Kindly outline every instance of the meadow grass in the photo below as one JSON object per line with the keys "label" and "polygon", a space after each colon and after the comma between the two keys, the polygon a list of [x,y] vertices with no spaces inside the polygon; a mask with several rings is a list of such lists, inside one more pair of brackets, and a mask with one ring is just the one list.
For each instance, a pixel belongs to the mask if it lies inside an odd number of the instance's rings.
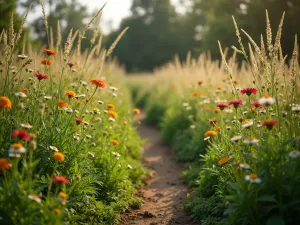
{"label": "meadow grass", "polygon": [[[71,31],[65,43],[62,42],[60,33],[54,35],[48,26],[46,14],[42,3],[46,36],[48,37],[48,46],[34,51],[30,42],[24,40],[24,46],[19,47],[19,41],[23,39],[22,32],[27,16],[27,12],[19,32],[14,31],[13,15],[8,30],[1,31],[0,44],[1,55],[0,60],[0,175],[0,224],[7,224],[113,224],[118,221],[119,213],[125,210],[131,205],[140,205],[142,201],[134,196],[146,171],[140,162],[142,141],[135,130],[138,124],[134,117],[140,110],[133,110],[130,94],[124,84],[124,71],[113,61],[107,59],[125,31],[119,36],[114,44],[106,51],[102,46],[102,37],[95,27],[93,39],[88,41],[84,37],[86,32],[98,19],[102,9],[97,12],[82,31]],[[80,44],[84,41],[90,42],[90,48],[82,52]],[[58,22],[58,32],[60,27]]]}
{"label": "meadow grass", "polygon": [[[283,25],[284,13],[275,37],[272,36],[271,27],[267,13],[266,26],[266,37],[261,36],[261,41],[258,45],[245,30],[239,29],[237,23],[233,20],[238,40],[238,47],[233,46],[234,53],[229,57],[229,48],[224,51],[220,42],[221,61],[212,61],[207,53],[202,55],[197,59],[193,59],[189,53],[185,62],[180,62],[178,58],[161,68],[157,69],[152,77],[148,77],[151,81],[143,80],[138,84],[132,83],[136,102],[145,107],[149,122],[161,127],[163,140],[172,146],[179,160],[187,162],[187,170],[183,172],[187,182],[195,191],[188,195],[188,200],[184,205],[202,225],[225,224],[249,225],[260,224],[296,224],[300,222],[299,212],[300,202],[300,177],[299,162],[300,158],[299,123],[300,108],[299,103],[299,73],[297,37],[295,37],[295,47],[288,62],[280,46],[281,32]],[[243,63],[236,63],[236,54],[241,54],[244,58]]]}

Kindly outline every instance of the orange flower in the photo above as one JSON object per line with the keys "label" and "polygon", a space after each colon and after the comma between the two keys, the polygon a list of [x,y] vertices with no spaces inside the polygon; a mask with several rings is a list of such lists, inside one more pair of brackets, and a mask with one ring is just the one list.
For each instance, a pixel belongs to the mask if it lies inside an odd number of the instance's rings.
{"label": "orange flower", "polygon": [[216,108],[214,111],[215,113],[219,113],[220,112],[220,108]]}
{"label": "orange flower", "polygon": [[103,80],[99,79],[94,79],[90,81],[93,85],[94,84],[98,89],[98,87],[103,88],[107,87],[106,86],[106,84]]}
{"label": "orange flower", "polygon": [[55,208],[53,209],[56,214],[59,214],[60,213],[60,209],[59,208]]}
{"label": "orange flower", "polygon": [[211,130],[209,131],[207,131],[204,136],[206,137],[217,136],[217,133],[215,131]]}
{"label": "orange flower", "polygon": [[201,93],[194,91],[196,92],[192,92],[191,95],[192,96],[196,97],[201,95],[199,94]]}
{"label": "orange flower", "polygon": [[82,105],[84,103],[81,101],[77,101],[78,106],[79,105]]}
{"label": "orange flower", "polygon": [[55,152],[52,157],[56,160],[60,162],[63,162],[64,160],[64,155],[63,154],[59,152]]}
{"label": "orange flower", "polygon": [[48,55],[48,56],[52,55],[55,56],[56,54],[57,53],[53,50],[49,49],[44,49],[44,51],[42,51]]}
{"label": "orange flower", "polygon": [[112,140],[112,144],[114,145],[118,145],[120,143],[116,140]]}
{"label": "orange flower", "polygon": [[210,111],[210,108],[209,107],[205,107],[204,110],[208,112]]}
{"label": "orange flower", "polygon": [[43,59],[41,62],[41,64],[46,65],[50,65],[48,66],[52,65],[52,61],[47,59]]}
{"label": "orange flower", "polygon": [[67,107],[68,105],[65,101],[61,100],[62,101],[58,101],[56,105],[60,107]]}
{"label": "orange flower", "polygon": [[198,83],[198,85],[202,85],[203,83],[203,81],[199,80]]}
{"label": "orange flower", "polygon": [[220,91],[223,90],[223,87],[219,85],[217,85],[216,88],[216,90]]}
{"label": "orange flower", "polygon": [[73,98],[71,99],[75,98],[76,94],[74,91],[72,91],[68,90],[70,91],[65,91],[65,95],[69,98]]}
{"label": "orange flower", "polygon": [[107,104],[107,108],[110,109],[115,109],[115,106],[112,104]]}
{"label": "orange flower", "polygon": [[118,114],[117,113],[113,111],[109,111],[108,113],[109,117],[117,118],[118,116]]}
{"label": "orange flower", "polygon": [[220,126],[216,126],[215,129],[215,131],[220,132],[221,129]]}
{"label": "orange flower", "polygon": [[5,97],[6,96],[1,96],[0,99],[0,108],[5,108],[10,109],[12,108],[12,104],[9,98]]}
{"label": "orange flower", "polygon": [[133,108],[133,112],[135,115],[139,115],[140,114],[140,110],[136,108],[134,110]]}
{"label": "orange flower", "polygon": [[218,165],[221,166],[228,162],[229,158],[228,157],[224,157],[222,158],[218,161]]}
{"label": "orange flower", "polygon": [[9,168],[10,168],[11,164],[9,162],[7,158],[0,158],[0,170],[5,170]]}

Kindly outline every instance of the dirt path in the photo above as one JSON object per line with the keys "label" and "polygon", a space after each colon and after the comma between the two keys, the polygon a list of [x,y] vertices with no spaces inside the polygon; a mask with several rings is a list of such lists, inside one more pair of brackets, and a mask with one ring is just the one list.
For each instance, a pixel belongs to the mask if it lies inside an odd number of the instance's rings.
{"label": "dirt path", "polygon": [[182,182],[181,173],[183,166],[177,162],[170,147],[163,145],[160,140],[160,134],[159,130],[147,125],[143,122],[145,115],[141,113],[139,117],[141,124],[139,128],[139,133],[142,138],[148,140],[144,148],[144,164],[153,171],[153,176],[147,180],[146,185],[141,189],[141,194],[145,202],[141,208],[136,210],[130,210],[122,215],[121,225],[169,225],[173,224],[186,225],[198,224],[187,215],[181,207],[181,204],[189,190]]}

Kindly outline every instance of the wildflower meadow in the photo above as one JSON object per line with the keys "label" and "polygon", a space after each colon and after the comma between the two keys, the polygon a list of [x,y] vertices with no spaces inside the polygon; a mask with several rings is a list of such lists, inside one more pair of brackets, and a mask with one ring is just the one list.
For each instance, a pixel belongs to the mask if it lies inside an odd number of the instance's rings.
{"label": "wildflower meadow", "polygon": [[[299,117],[300,108],[299,103],[299,73],[297,36],[295,36],[294,52],[289,53],[292,58],[289,62],[280,45],[282,28],[284,23],[284,13],[276,33],[272,33],[270,21],[266,13],[266,34],[261,36],[260,43],[256,43],[247,32],[239,28],[237,23],[233,17],[233,26],[236,30],[238,45],[224,50],[219,42],[221,61],[211,60],[209,53],[200,55],[198,59],[192,58],[190,52],[185,62],[181,62],[178,58],[163,67],[156,70],[153,75],[131,80],[132,91],[135,102],[146,110],[148,123],[155,125],[162,130],[161,138],[166,143],[171,145],[176,154],[178,160],[185,162],[187,166],[183,174],[188,185],[194,189],[189,195],[184,207],[203,225],[228,224],[244,225],[249,224],[285,225],[294,225],[300,222],[299,212],[300,202],[300,175],[299,164],[300,160]],[[241,56],[245,59],[241,64],[237,63],[237,56]],[[141,88],[141,83],[147,83],[148,87]]]}
{"label": "wildflower meadow", "polygon": [[[298,40],[295,34],[294,51],[286,53],[281,44],[285,12],[282,16],[276,32],[272,31],[269,16],[266,10],[266,29],[260,37],[253,37],[240,27],[238,21],[232,16],[237,42],[232,48],[224,48],[221,42],[215,43],[220,52],[220,60],[212,59],[210,52],[203,53],[196,59],[190,51],[183,62],[179,56],[148,74],[127,76],[124,67],[113,58],[114,50],[127,32],[128,27],[119,32],[110,46],[105,48],[104,38],[98,28],[104,7],[95,13],[80,30],[70,30],[66,40],[62,39],[60,22],[55,29],[49,25],[44,4],[40,0],[43,18],[43,30],[47,44],[38,48],[24,35],[26,22],[32,3],[25,14],[19,29],[15,28],[15,16],[11,15],[8,28],[0,31],[0,225],[56,225],[141,224],[160,225],[166,215],[165,208],[172,208],[172,213],[180,215],[180,210],[192,217],[193,224],[212,225],[300,225],[300,78]],[[156,208],[156,212],[141,207],[146,201],[153,209],[163,204],[158,201],[168,194],[178,195],[180,178],[165,182],[172,174],[170,162],[176,164],[181,171],[188,193],[184,199],[165,201],[164,208]],[[144,146],[166,150],[163,156],[147,154],[162,169],[169,156],[165,176],[153,171],[149,160],[142,160]],[[152,130],[139,131],[142,115]],[[133,55],[142,48],[150,48],[146,44],[130,50]],[[173,159],[166,145],[171,147],[178,162]],[[171,219],[168,224],[189,224]],[[155,143],[153,136],[159,132],[161,137]],[[153,196],[142,195],[149,189]],[[149,141],[141,138],[150,133]],[[142,64],[143,58],[133,58]],[[127,222],[141,219],[140,223]],[[151,218],[155,218],[157,222],[151,222]],[[86,37],[89,31],[92,38]],[[154,188],[148,185],[153,182]]]}
{"label": "wildflower meadow", "polygon": [[[146,171],[140,162],[142,141],[136,131],[135,115],[139,114],[139,109],[134,109],[130,99],[130,93],[123,85],[123,71],[112,60],[107,60],[118,40],[106,51],[101,45],[101,37],[96,29],[92,40],[84,40],[85,33],[100,15],[102,8],[91,19],[82,31],[70,31],[67,41],[63,44],[59,32],[55,38],[50,34],[45,13],[44,18],[45,31],[49,39],[49,44],[35,52],[30,43],[26,42],[19,48],[22,37],[22,28],[16,32],[14,28],[14,17],[11,17],[9,30],[1,30],[0,116],[0,224],[7,225],[52,224],[114,224],[118,219],[120,213],[131,205],[139,205],[142,201],[134,196]],[[83,41],[90,42],[90,48],[82,53],[80,47]],[[23,23],[24,24],[28,13],[26,13]]]}

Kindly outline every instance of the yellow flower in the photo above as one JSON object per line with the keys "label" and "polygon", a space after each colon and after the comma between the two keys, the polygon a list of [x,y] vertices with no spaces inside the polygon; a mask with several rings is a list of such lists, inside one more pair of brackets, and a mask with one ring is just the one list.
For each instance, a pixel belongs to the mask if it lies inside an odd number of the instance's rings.
{"label": "yellow flower", "polygon": [[12,108],[12,104],[9,98],[5,97],[6,96],[1,96],[0,99],[0,108],[5,108],[10,109]]}
{"label": "yellow flower", "polygon": [[59,152],[55,152],[52,157],[56,160],[60,162],[63,162],[64,160],[64,155],[63,154]]}
{"label": "yellow flower", "polygon": [[217,133],[215,131],[211,130],[209,131],[207,131],[204,136],[206,137],[217,136]]}
{"label": "yellow flower", "polygon": [[66,193],[62,192],[59,193],[59,197],[61,197],[63,199],[67,199],[68,195]]}

